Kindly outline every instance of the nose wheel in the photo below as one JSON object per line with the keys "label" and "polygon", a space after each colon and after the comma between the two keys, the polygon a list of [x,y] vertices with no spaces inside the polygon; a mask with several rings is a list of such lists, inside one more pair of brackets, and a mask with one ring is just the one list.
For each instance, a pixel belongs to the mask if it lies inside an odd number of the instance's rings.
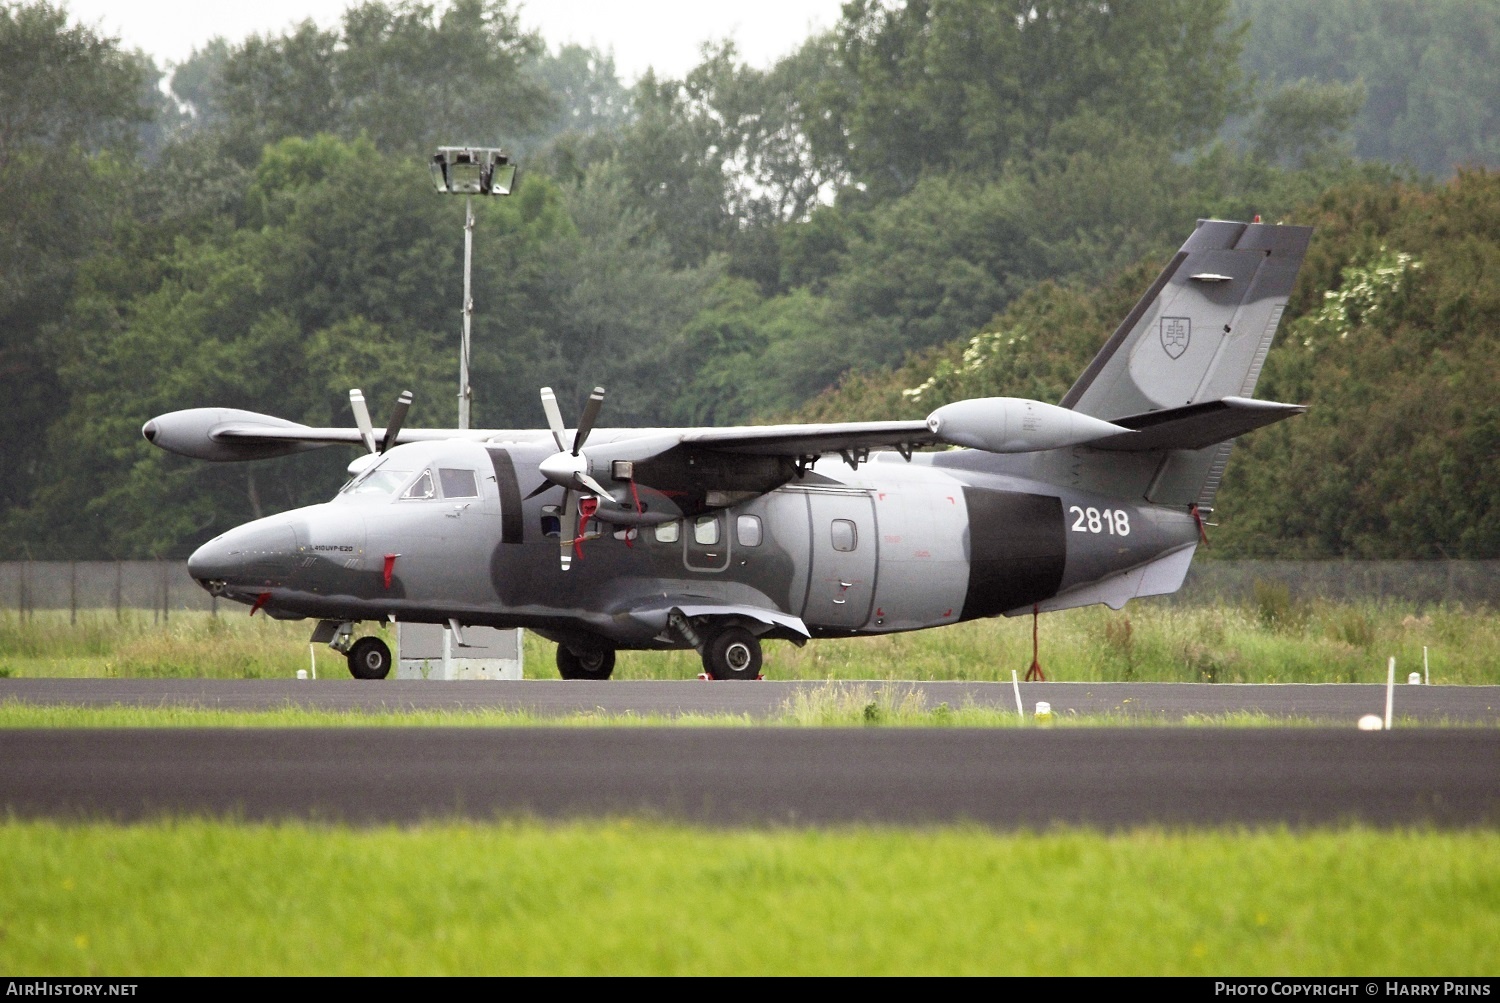
{"label": "nose wheel", "polygon": [[359,679],[385,679],[390,671],[392,660],[390,648],[378,637],[368,636],[355,641],[346,654],[349,669],[353,677]]}

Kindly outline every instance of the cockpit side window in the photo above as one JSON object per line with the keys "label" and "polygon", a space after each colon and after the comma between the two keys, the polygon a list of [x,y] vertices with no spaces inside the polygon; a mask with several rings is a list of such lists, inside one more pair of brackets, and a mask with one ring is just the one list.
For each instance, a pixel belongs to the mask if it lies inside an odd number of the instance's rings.
{"label": "cockpit side window", "polygon": [[439,468],[439,479],[444,497],[448,499],[463,498],[474,498],[479,496],[475,471],[468,469]]}
{"label": "cockpit side window", "polygon": [[424,470],[405,492],[401,495],[404,500],[416,500],[431,499],[437,496],[431,470]]}

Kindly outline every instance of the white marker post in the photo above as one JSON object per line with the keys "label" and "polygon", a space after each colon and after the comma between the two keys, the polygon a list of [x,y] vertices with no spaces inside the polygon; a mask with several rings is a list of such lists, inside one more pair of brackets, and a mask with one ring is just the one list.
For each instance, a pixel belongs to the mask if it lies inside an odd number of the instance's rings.
{"label": "white marker post", "polygon": [[1396,659],[1393,655],[1388,662],[1388,679],[1386,697],[1384,721],[1384,730],[1392,730],[1393,697]]}
{"label": "white marker post", "polygon": [[1424,684],[1430,685],[1430,676],[1428,658],[1428,647],[1424,645],[1423,649],[1424,671],[1423,669]]}
{"label": "white marker post", "polygon": [[1017,674],[1016,670],[1012,669],[1012,676],[1013,688],[1018,716],[1024,724],[1025,718],[1024,706],[1021,699]]}

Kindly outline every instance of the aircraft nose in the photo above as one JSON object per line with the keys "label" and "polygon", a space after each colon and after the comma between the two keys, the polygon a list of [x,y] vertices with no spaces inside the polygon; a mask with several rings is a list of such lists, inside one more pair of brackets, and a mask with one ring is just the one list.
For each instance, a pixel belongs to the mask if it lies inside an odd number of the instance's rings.
{"label": "aircraft nose", "polygon": [[284,583],[292,574],[296,557],[296,536],[289,521],[274,517],[247,524],[230,531],[199,547],[188,559],[189,574],[201,583],[220,582],[231,584],[271,585]]}

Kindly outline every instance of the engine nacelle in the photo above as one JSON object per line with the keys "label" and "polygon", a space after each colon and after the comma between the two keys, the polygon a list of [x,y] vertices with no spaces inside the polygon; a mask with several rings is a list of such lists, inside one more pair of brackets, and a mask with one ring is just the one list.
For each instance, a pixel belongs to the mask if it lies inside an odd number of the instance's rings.
{"label": "engine nacelle", "polygon": [[999,453],[1018,453],[1049,450],[1084,443],[1131,430],[1079,412],[1033,400],[1007,397],[991,397],[955,402],[936,409],[927,418],[928,429],[944,442]]}

